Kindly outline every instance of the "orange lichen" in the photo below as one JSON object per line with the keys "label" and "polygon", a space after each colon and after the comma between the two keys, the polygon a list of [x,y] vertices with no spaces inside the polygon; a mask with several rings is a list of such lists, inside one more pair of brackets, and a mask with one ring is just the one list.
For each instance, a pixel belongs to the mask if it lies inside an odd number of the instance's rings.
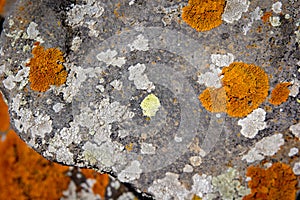
{"label": "orange lichen", "polygon": [[0,199],[11,199],[26,200],[28,199],[37,200],[41,199],[56,200],[63,196],[63,191],[67,189],[70,181],[70,178],[64,174],[69,170],[69,167],[59,165],[47,160],[30,148],[11,130],[7,133],[5,141],[0,141],[0,152],[1,156],[0,161]]}
{"label": "orange lichen", "polygon": [[202,103],[205,108],[211,112],[226,112],[226,94],[224,88],[217,88],[219,89],[212,88],[208,88],[204,90],[202,94],[199,95],[199,99]]}
{"label": "orange lichen", "polygon": [[4,8],[5,6],[6,0],[0,0],[0,14],[3,15],[5,10]]}
{"label": "orange lichen", "polygon": [[0,94],[0,133],[3,133],[9,130],[10,126],[10,120],[8,112],[8,107],[6,103],[5,103],[1,93]]}
{"label": "orange lichen", "polygon": [[27,65],[30,67],[30,72],[29,76],[30,86],[32,90],[43,92],[49,89],[50,85],[54,85],[58,86],[64,84],[66,81],[67,76],[67,72],[62,64],[64,62],[63,53],[59,49],[55,48],[50,48],[45,50],[44,47],[37,45],[32,51],[33,57]]}
{"label": "orange lichen", "polygon": [[96,172],[96,171],[89,169],[82,169],[82,174],[87,178],[95,179],[96,181],[96,182],[93,186],[93,191],[95,194],[99,194],[102,198],[105,198],[106,190],[107,187],[109,183],[109,179],[110,181],[108,174],[101,174]]}
{"label": "orange lichen", "polygon": [[264,23],[270,22],[269,21],[270,17],[272,16],[272,12],[265,12],[261,18]]}
{"label": "orange lichen", "polygon": [[272,90],[271,97],[269,100],[270,103],[274,105],[279,105],[284,102],[286,102],[289,96],[290,90],[287,88],[292,84],[288,82],[284,82],[276,85],[274,89]]}
{"label": "orange lichen", "polygon": [[248,184],[251,189],[251,193],[243,198],[243,200],[289,200],[296,199],[297,183],[297,179],[289,165],[282,163],[274,163],[271,167],[267,169],[263,169],[259,167],[251,166],[247,169],[247,176],[252,177]]}
{"label": "orange lichen", "polygon": [[[255,109],[264,101],[268,94],[269,85],[268,78],[267,74],[259,67],[252,64],[248,64],[240,62],[233,62],[228,67],[224,67],[221,75],[225,75],[222,79],[222,85],[223,85],[221,89],[212,89],[206,90],[201,94],[200,94],[199,98],[205,108],[212,112],[225,112],[229,115],[235,117],[243,117],[249,114]],[[224,101],[226,101],[226,109],[224,109]],[[221,92],[222,90],[222,94],[218,94]],[[222,99],[226,97],[226,100]]]}
{"label": "orange lichen", "polygon": [[182,19],[193,28],[197,30],[198,31],[207,31],[212,29],[222,24],[222,20],[221,18],[224,11],[225,4],[225,0],[189,0],[188,5],[183,8],[182,11]]}

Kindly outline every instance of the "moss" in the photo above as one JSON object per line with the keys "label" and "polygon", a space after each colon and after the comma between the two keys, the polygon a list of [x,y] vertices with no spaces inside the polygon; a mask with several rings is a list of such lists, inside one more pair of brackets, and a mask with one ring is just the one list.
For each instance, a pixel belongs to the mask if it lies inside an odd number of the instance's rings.
{"label": "moss", "polygon": [[243,198],[243,200],[252,200],[256,199],[265,200],[285,200],[283,199],[289,200],[296,199],[297,183],[297,179],[292,170],[290,166],[283,163],[274,163],[271,167],[267,169],[263,169],[259,167],[251,166],[247,169],[247,176],[252,177],[248,184],[251,189],[251,193]]}
{"label": "moss", "polygon": [[143,115],[147,117],[152,117],[156,115],[156,113],[161,105],[159,99],[153,94],[149,94],[141,103],[141,105],[140,105],[142,109]]}
{"label": "moss", "polygon": [[96,172],[96,171],[89,169],[82,169],[82,173],[86,178],[95,179],[96,181],[94,185],[93,186],[93,192],[96,194],[98,194],[102,197],[100,198],[105,198],[106,190],[107,187],[109,183],[110,179],[108,174],[101,174]]}
{"label": "moss", "polygon": [[290,90],[287,88],[292,84],[288,82],[284,82],[276,85],[274,89],[272,90],[271,97],[269,100],[270,103],[274,105],[279,105],[283,103],[284,102],[286,102],[289,96]]}
{"label": "moss", "polygon": [[56,200],[63,196],[63,191],[67,189],[71,179],[64,174],[69,170],[69,167],[56,164],[45,159],[30,148],[17,136],[15,132],[9,131],[5,140],[0,142],[0,151],[1,155],[0,162],[0,199],[16,199],[21,200],[29,199],[36,200],[43,199]]}
{"label": "moss", "polygon": [[[224,112],[224,98],[226,98],[226,113],[233,117],[243,117],[249,114],[255,109],[264,101],[268,94],[269,84],[268,77],[266,73],[259,67],[252,64],[248,64],[240,62],[233,62],[228,67],[224,67],[221,75],[225,75],[222,79],[222,89],[213,89],[205,90],[199,97],[202,104],[205,108],[212,112]],[[223,93],[225,89],[225,96]]]}
{"label": "moss", "polygon": [[33,57],[27,65],[30,67],[29,77],[30,85],[31,89],[37,91],[44,92],[50,88],[50,85],[54,85],[58,86],[64,84],[66,81],[67,76],[67,72],[62,64],[65,61],[63,57],[63,52],[56,48],[50,48],[45,50],[43,46],[36,45],[32,51]]}
{"label": "moss", "polygon": [[224,11],[225,4],[225,0],[189,0],[188,5],[183,8],[182,17],[185,22],[198,31],[207,31],[212,29],[222,24],[222,20],[221,18]]}
{"label": "moss", "polygon": [[0,132],[4,133],[5,132],[9,130],[10,126],[10,120],[8,112],[8,107],[6,103],[5,103],[1,93],[0,94],[0,120],[1,118],[0,123]]}

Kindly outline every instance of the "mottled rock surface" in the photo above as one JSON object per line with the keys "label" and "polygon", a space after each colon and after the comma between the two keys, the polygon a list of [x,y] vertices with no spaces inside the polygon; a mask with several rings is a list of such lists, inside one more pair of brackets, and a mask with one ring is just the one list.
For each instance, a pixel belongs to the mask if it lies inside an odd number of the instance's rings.
{"label": "mottled rock surface", "polygon": [[[300,33],[299,28],[300,22],[299,1],[281,1],[282,5],[269,1],[228,1],[234,10],[226,9],[221,26],[205,32],[198,32],[183,22],[180,16],[182,7],[187,5],[187,1],[94,0],[78,1],[50,0],[38,1],[18,0],[6,18],[1,38],[0,89],[9,103],[12,126],[24,141],[47,159],[71,166],[90,167],[117,177],[120,181],[132,184],[140,192],[162,199],[190,199],[195,195],[209,199],[218,198],[229,199],[234,198],[239,199],[249,193],[246,182],[245,170],[249,165],[248,160],[255,163],[279,161],[299,165],[299,155],[289,158],[288,153],[292,147],[299,146],[300,142],[295,136],[298,132],[293,133],[288,129],[299,122],[299,74],[300,56],[299,47]],[[240,133],[242,128],[238,123],[241,118],[234,118],[222,113],[211,113],[204,108],[198,99],[199,94],[209,85],[220,86],[221,82],[212,80],[206,76],[217,78],[222,67],[229,65],[233,61],[251,63],[261,67],[269,76],[270,91],[280,82],[293,82],[293,93],[284,104],[274,106],[266,99],[259,107],[266,111],[262,127]],[[63,64],[68,74],[66,82],[59,86],[53,86],[45,92],[38,92],[30,89],[28,61],[33,57],[31,52],[37,41],[45,48],[57,48],[64,52],[65,61]],[[141,104],[151,94],[155,95],[156,99],[147,101],[147,117]],[[253,120],[243,120],[243,128],[254,127]],[[223,189],[227,181],[233,181],[237,183],[232,185],[231,190]],[[265,21],[263,17],[269,10],[273,15]],[[251,133],[246,138],[244,132]],[[267,147],[259,148],[262,144]],[[237,17],[231,13],[238,13]]]}

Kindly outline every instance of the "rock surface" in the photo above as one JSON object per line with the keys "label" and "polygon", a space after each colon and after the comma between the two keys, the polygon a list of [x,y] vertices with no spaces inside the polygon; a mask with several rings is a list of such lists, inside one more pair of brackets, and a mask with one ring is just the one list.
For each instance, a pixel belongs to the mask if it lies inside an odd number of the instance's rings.
{"label": "rock surface", "polygon": [[[265,122],[268,125],[251,139],[240,135],[241,128],[238,124],[239,118],[234,118],[221,113],[211,113],[203,108],[197,97],[207,86],[206,79],[202,77],[200,84],[197,79],[204,74],[219,71],[223,64],[215,64],[236,61],[254,64],[261,67],[268,75],[271,89],[279,82],[299,82],[299,55],[300,25],[299,1],[281,1],[282,9],[268,1],[244,1],[241,17],[231,16],[229,10],[225,16],[231,20],[207,32],[197,32],[182,21],[180,17],[182,7],[187,5],[188,1],[142,1],[138,0],[106,1],[91,0],[81,1],[48,0],[42,1],[18,0],[7,16],[1,38],[0,89],[9,103],[12,126],[25,142],[47,159],[71,166],[90,167],[113,175],[123,182],[130,183],[146,196],[151,195],[159,199],[190,199],[195,195],[208,199],[223,196],[221,183],[213,185],[212,180],[222,174],[231,174],[229,180],[238,179],[240,174],[243,178],[240,184],[246,185],[245,169],[249,165],[243,158],[256,143],[263,140],[266,145],[282,146],[280,151],[274,156],[265,158],[266,162],[272,160],[295,163],[299,158],[290,161],[288,155],[290,148],[299,145],[299,141],[294,139],[288,127],[299,123],[299,94],[292,96],[284,103],[278,106],[271,105],[267,100],[259,106],[266,111]],[[67,82],[59,86],[53,86],[45,92],[38,92],[30,89],[28,62],[33,57],[31,52],[37,41],[45,48],[58,48],[63,52],[66,60],[63,64],[68,73]],[[156,96],[156,105],[147,105],[148,112],[153,114],[145,117],[141,104],[150,93]],[[239,199],[248,192],[243,186],[227,195]],[[283,134],[283,139],[268,144],[268,137],[278,133]],[[264,13],[275,9],[271,17],[264,21]],[[257,156],[270,155],[267,153],[256,149]],[[237,1],[229,1],[231,5],[238,6]],[[249,160],[263,160],[258,157]]]}

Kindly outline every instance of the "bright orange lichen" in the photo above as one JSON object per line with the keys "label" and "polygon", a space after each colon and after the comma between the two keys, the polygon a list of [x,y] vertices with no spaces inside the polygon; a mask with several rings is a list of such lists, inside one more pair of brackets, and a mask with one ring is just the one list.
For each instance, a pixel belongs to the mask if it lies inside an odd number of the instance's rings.
{"label": "bright orange lichen", "polygon": [[208,88],[204,90],[202,94],[199,95],[199,99],[202,103],[205,108],[211,112],[226,112],[226,94],[224,88],[217,88],[219,89],[212,88]]}
{"label": "bright orange lichen", "polygon": [[10,130],[6,136],[5,140],[0,142],[0,155],[1,153],[0,162],[0,199],[9,199],[28,200],[26,199],[38,200],[42,199],[55,200],[59,199],[63,196],[63,191],[67,189],[70,181],[70,178],[65,174],[69,169],[69,167],[59,165],[47,160],[30,148],[11,130]]}
{"label": "bright orange lichen", "polygon": [[30,86],[32,90],[43,92],[49,89],[50,85],[54,85],[58,86],[64,84],[66,81],[67,76],[67,72],[62,64],[64,62],[63,53],[59,49],[55,48],[50,48],[45,50],[44,47],[37,45],[32,51],[33,57],[27,65],[30,69],[29,80],[31,84]]}
{"label": "bright orange lichen", "polygon": [[96,182],[93,186],[93,191],[95,194],[99,194],[102,198],[105,198],[106,190],[107,187],[109,183],[109,179],[110,181],[108,174],[101,174],[96,172],[96,171],[89,169],[82,169],[82,174],[87,178],[95,179],[96,181]]}
{"label": "bright orange lichen", "polygon": [[6,1],[7,0],[0,0],[0,14],[3,15],[5,10],[4,9]]}
{"label": "bright orange lichen", "polygon": [[274,89],[272,90],[271,97],[269,100],[270,103],[274,105],[279,105],[284,102],[286,102],[289,96],[290,90],[287,88],[292,84],[288,82],[284,82],[276,85]]}
{"label": "bright orange lichen", "polygon": [[247,169],[247,176],[252,177],[248,184],[251,189],[251,193],[243,198],[243,200],[290,200],[296,199],[297,183],[297,179],[289,165],[282,163],[274,163],[271,167],[267,169],[263,169],[259,167],[251,166]]}
{"label": "bright orange lichen", "polygon": [[[228,67],[224,67],[221,75],[225,75],[222,79],[222,83],[223,87],[220,89],[214,89],[210,88],[198,96],[203,106],[208,110],[212,112],[225,112],[229,115],[235,117],[243,117],[249,114],[255,109],[264,101],[268,94],[269,85],[268,78],[267,74],[259,67],[252,64],[248,64],[240,62],[233,62]],[[224,101],[226,101],[226,109],[224,109]],[[222,99],[226,97],[226,100]],[[221,94],[217,94],[221,92]]]}
{"label": "bright orange lichen", "polygon": [[270,17],[272,16],[272,12],[265,12],[261,18],[264,23],[270,22],[269,21]]}
{"label": "bright orange lichen", "polygon": [[0,133],[3,133],[9,130],[10,126],[10,120],[8,112],[8,107],[6,103],[5,103],[1,93],[0,94]]}
{"label": "bright orange lichen", "polygon": [[224,11],[225,4],[225,0],[189,0],[188,5],[183,8],[182,11],[182,19],[193,28],[197,30],[198,31],[207,31],[212,29],[222,24],[222,20],[221,17]]}

